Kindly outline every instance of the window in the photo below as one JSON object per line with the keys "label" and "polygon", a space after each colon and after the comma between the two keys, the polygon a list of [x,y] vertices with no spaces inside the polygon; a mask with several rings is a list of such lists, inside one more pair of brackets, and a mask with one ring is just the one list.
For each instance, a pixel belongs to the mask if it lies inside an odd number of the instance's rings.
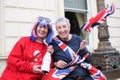
{"label": "window", "polygon": [[64,0],[64,5],[65,9],[74,10],[82,10],[80,11],[84,10],[82,11],[87,11],[87,1],[85,0]]}
{"label": "window", "polygon": [[65,13],[65,17],[67,17],[70,21],[71,27],[71,31],[69,32],[75,34],[80,35],[84,38],[85,38],[87,33],[86,32],[81,30],[81,26],[86,22],[87,18],[87,11],[88,13],[87,4],[87,0],[64,0],[64,5]]}

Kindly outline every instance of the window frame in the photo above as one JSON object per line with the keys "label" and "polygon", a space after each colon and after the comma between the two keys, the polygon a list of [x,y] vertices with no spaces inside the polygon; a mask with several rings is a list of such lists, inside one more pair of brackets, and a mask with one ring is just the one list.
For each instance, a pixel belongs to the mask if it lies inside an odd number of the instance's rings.
{"label": "window frame", "polygon": [[[85,13],[86,15],[86,22],[90,17],[90,6],[89,8],[90,4],[90,1],[88,0],[86,0],[87,10],[83,9],[81,9],[69,8],[64,6],[64,12],[68,11],[72,12],[81,13]],[[91,46],[93,43],[91,38],[89,37],[93,36],[89,33],[90,34],[86,34],[88,35],[87,40],[88,38],[87,42],[88,40],[87,48],[89,49],[93,46]],[[64,2],[64,4],[65,4],[65,3]]]}

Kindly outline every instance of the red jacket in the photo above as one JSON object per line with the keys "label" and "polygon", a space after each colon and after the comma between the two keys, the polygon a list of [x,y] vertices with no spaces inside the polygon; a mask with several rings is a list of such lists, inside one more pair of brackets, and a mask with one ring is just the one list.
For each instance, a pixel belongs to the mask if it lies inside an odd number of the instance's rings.
{"label": "red jacket", "polygon": [[[10,55],[8,57],[7,61],[7,65],[1,76],[1,79],[0,80],[35,80],[39,79],[40,80],[40,79],[42,76],[42,74],[36,74],[32,72],[32,68],[34,64],[42,64],[42,60],[44,55],[45,55],[46,51],[46,46],[44,43],[32,42],[34,41],[30,40],[30,37],[24,37],[20,39],[15,45],[10,53]],[[35,52],[39,52],[38,54]]]}

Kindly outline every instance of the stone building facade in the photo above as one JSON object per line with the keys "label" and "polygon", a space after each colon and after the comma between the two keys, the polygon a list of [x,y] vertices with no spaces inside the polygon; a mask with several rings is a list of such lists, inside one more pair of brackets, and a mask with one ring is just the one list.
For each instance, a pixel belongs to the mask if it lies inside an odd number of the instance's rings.
{"label": "stone building facade", "polygon": [[[59,17],[65,16],[65,14],[66,12],[75,13],[77,17],[78,21],[79,24],[81,25],[91,17],[96,15],[97,11],[97,6],[96,2],[97,0],[0,0],[0,75],[5,67],[7,58],[7,57],[12,48],[18,39],[19,39],[23,36],[29,36],[31,31],[31,29],[35,20],[38,16],[43,16],[48,17],[53,20],[52,21],[54,31],[55,35],[57,34],[55,30],[54,24],[56,19]],[[108,19],[107,24],[109,25],[110,41],[113,47],[120,51],[120,14],[119,16],[120,10],[120,1],[118,0],[103,0],[105,1],[105,5],[109,5],[112,3],[116,4],[115,5],[115,13],[106,19]],[[88,41],[88,46],[87,44],[88,49],[92,52],[93,50],[97,48],[99,40],[98,39],[98,30],[96,27],[91,33],[89,36]],[[72,2],[73,1],[76,2],[76,6],[78,4],[81,4],[77,6],[77,8],[75,5],[71,4]],[[82,4],[85,4],[85,6],[83,5]],[[78,3],[79,2],[81,3]]]}

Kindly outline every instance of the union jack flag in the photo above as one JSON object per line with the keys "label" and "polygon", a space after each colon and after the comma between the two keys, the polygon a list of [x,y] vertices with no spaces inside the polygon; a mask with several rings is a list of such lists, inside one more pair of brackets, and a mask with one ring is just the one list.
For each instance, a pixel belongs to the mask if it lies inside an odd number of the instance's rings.
{"label": "union jack flag", "polygon": [[99,70],[90,64],[88,63],[83,62],[79,64],[81,65],[80,66],[84,68],[85,69],[86,69],[90,72],[90,76],[95,80],[107,80],[107,79],[103,73]]}
{"label": "union jack flag", "polygon": [[56,69],[56,70],[52,75],[52,77],[62,79],[65,77],[72,71],[77,67],[75,66],[73,67],[71,67],[63,69]]}
{"label": "union jack flag", "polygon": [[83,30],[88,31],[86,32],[91,32],[91,29],[95,27],[93,26],[96,26],[105,22],[106,22],[106,19],[107,17],[115,12],[115,8],[113,3],[110,7],[102,9],[96,16],[89,19],[81,28]]}

